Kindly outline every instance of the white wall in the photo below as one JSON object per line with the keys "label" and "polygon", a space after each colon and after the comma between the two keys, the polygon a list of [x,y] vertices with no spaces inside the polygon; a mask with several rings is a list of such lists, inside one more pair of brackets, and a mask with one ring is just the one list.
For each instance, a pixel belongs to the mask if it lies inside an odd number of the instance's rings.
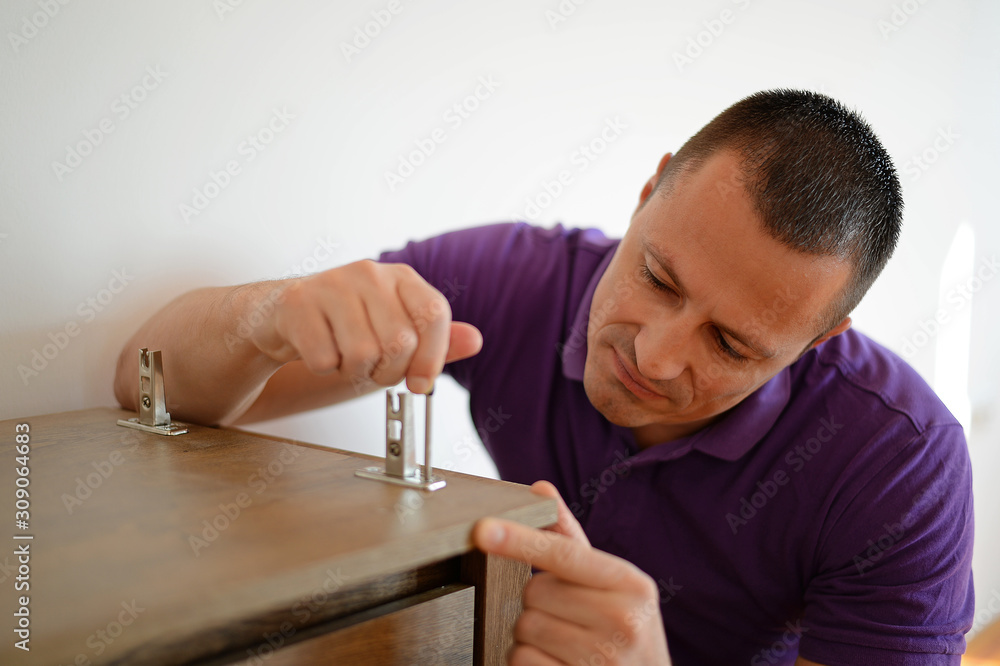
{"label": "white wall", "polygon": [[[641,186],[663,152],[676,148],[714,114],[750,92],[773,86],[806,87],[826,92],[863,111],[896,159],[905,186],[906,224],[898,254],[856,315],[856,326],[908,357],[971,427],[978,516],[976,566],[981,609],[1000,588],[1000,452],[1000,358],[992,334],[1000,325],[1000,280],[986,280],[966,296],[948,295],[958,282],[997,254],[1000,238],[994,210],[1000,61],[996,44],[1000,5],[989,0],[854,0],[825,5],[787,0],[631,1],[367,2],[184,0],[167,3],[6,0],[0,7],[0,203],[0,327],[0,419],[114,403],[111,382],[116,352],[135,327],[173,296],[200,285],[235,283],[334,266],[452,228],[517,217],[623,232]],[[367,452],[381,452],[382,398],[376,395],[352,404],[262,425],[261,430]],[[463,395],[452,383],[442,388],[436,439],[440,464],[478,473],[496,473],[474,442]],[[383,175],[439,127],[446,138],[414,173],[391,190]],[[232,160],[239,170],[202,211],[186,220],[181,210]],[[593,162],[580,162],[577,147],[598,137],[605,121],[618,118],[627,127]],[[446,111],[475,92],[482,78],[498,84],[459,125]],[[540,211],[528,207],[563,168],[572,172],[571,185]],[[963,221],[974,235],[941,283],[946,254]],[[342,48],[367,28],[376,33],[372,12],[392,19],[350,59]],[[273,124],[273,140],[259,151],[242,142]],[[939,307],[950,320],[945,331],[931,330]],[[87,154],[67,162],[70,147]]]}

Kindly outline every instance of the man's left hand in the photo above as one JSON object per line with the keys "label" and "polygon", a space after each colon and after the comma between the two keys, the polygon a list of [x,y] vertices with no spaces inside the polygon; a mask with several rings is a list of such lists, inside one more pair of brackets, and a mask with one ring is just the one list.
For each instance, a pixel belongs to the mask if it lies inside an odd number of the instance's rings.
{"label": "man's left hand", "polygon": [[524,562],[539,570],[525,586],[523,596],[524,609],[514,628],[514,646],[508,657],[508,664],[520,666],[549,666],[599,663],[609,665],[670,665],[670,660],[660,612],[657,585],[649,576],[628,561],[593,548],[576,520],[551,483],[539,480],[532,487],[533,493],[556,499],[559,505],[557,525],[545,530],[538,530],[506,520],[487,518],[478,522],[473,532],[474,543],[481,550]]}

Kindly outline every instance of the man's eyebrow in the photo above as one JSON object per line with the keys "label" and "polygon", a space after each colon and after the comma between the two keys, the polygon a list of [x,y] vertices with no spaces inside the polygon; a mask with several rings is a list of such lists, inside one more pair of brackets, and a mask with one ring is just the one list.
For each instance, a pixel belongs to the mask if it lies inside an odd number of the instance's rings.
{"label": "man's eyebrow", "polygon": [[645,252],[652,256],[663,271],[667,273],[673,283],[682,294],[687,293],[673,268],[671,261],[660,254],[657,249],[650,244],[648,240],[642,240],[641,244]]}
{"label": "man's eyebrow", "polygon": [[[755,341],[752,337],[715,321],[716,326],[721,330],[761,357],[770,359],[778,354]],[[673,267],[672,262],[661,254],[646,240],[642,240],[641,246],[656,262],[659,266],[670,278],[679,291],[683,294],[685,290]]]}

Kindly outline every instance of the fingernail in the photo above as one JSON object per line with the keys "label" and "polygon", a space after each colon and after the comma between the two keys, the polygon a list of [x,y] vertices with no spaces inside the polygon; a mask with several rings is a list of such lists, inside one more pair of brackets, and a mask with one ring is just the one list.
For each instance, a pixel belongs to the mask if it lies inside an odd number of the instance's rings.
{"label": "fingernail", "polygon": [[407,380],[407,384],[410,391],[414,393],[425,393],[430,389],[431,381],[428,377],[419,376],[413,377]]}
{"label": "fingernail", "polygon": [[500,544],[505,537],[505,529],[499,524],[493,521],[486,521],[481,529],[481,540],[485,546],[492,547]]}

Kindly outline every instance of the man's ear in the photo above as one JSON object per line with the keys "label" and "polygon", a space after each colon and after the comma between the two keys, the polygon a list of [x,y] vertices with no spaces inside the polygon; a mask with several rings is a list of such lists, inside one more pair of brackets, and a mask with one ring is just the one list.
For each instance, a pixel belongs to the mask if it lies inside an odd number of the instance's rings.
{"label": "man's ear", "polygon": [[655,173],[645,184],[641,191],[637,210],[642,207],[655,187],[661,176],[664,168],[672,157],[672,153],[666,153],[661,159]]}
{"label": "man's ear", "polygon": [[814,340],[803,352],[803,354],[811,349],[812,349],[828,339],[844,332],[851,327],[852,321],[850,317],[845,317],[839,324]]}

